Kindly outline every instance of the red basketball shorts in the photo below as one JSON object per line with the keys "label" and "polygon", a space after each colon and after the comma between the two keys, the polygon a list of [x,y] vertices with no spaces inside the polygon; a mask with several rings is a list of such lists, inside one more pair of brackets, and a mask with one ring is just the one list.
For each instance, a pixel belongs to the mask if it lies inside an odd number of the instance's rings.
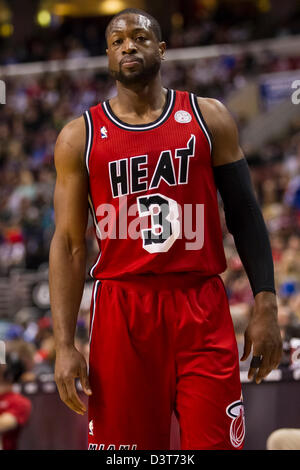
{"label": "red basketball shorts", "polygon": [[245,431],[237,346],[225,289],[220,276],[202,278],[194,273],[152,276],[146,275],[133,277],[128,281],[95,281],[91,306],[90,351],[89,373],[92,395],[89,399],[89,449],[105,450],[120,449],[155,450],[169,450],[171,418],[174,411],[180,426],[180,449],[242,449]]}

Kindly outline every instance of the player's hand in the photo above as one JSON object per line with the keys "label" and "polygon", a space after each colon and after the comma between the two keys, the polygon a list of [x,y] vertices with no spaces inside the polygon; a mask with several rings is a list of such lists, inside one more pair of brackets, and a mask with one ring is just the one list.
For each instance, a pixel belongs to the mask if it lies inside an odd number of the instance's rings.
{"label": "player's hand", "polygon": [[271,371],[279,366],[282,355],[282,341],[277,319],[277,307],[276,296],[271,292],[260,292],[255,297],[255,303],[254,310],[245,333],[245,337],[244,352],[241,361],[247,360],[253,346],[253,357],[261,357],[261,364],[255,364],[252,359],[247,377],[252,380],[256,374],[255,380],[258,385]]}
{"label": "player's hand", "polygon": [[89,383],[87,372],[87,367],[86,360],[73,345],[68,347],[60,348],[56,350],[55,375],[55,379],[61,400],[72,410],[79,414],[83,415],[86,411],[86,407],[79,397],[75,385],[75,379],[79,377],[83,391],[87,395],[91,395],[92,393]]}

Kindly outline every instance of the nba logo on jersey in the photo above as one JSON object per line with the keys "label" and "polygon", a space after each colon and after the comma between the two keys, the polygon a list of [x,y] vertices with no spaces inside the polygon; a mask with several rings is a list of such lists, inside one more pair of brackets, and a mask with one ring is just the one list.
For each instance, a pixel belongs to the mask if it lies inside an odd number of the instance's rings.
{"label": "nba logo on jersey", "polygon": [[108,137],[107,134],[107,128],[104,126],[102,126],[100,130],[101,134],[101,138],[103,139]]}

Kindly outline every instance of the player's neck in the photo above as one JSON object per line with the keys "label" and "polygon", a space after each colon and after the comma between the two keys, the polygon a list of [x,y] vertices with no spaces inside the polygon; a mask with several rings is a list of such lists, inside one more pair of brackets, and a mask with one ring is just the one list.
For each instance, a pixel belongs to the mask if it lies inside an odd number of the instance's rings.
{"label": "player's neck", "polygon": [[140,116],[146,115],[151,110],[159,110],[164,107],[166,96],[166,91],[162,86],[160,76],[157,76],[156,79],[145,85],[135,84],[130,86],[125,86],[121,83],[117,81],[117,96],[110,101],[111,106],[116,113],[131,113]]}

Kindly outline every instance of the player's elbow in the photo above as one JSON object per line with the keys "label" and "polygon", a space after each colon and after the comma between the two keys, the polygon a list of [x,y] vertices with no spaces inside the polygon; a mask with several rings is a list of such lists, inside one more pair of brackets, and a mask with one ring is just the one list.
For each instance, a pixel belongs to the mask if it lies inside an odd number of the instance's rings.
{"label": "player's elbow", "polygon": [[86,252],[86,242],[85,238],[73,236],[69,233],[67,231],[63,231],[59,229],[56,229],[51,242],[50,249],[50,262],[52,257],[56,258],[67,259],[70,261],[77,259],[81,259],[85,260]]}

